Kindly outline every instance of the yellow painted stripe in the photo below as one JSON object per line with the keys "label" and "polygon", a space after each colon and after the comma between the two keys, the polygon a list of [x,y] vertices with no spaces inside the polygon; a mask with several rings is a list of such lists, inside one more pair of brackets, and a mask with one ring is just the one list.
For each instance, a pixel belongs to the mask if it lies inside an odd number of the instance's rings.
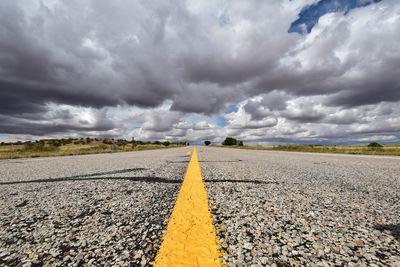
{"label": "yellow painted stripe", "polygon": [[221,266],[224,265],[220,262],[216,238],[215,230],[212,224],[212,220],[208,205],[207,193],[205,189],[201,174],[196,148],[194,148],[191,159],[189,163],[179,195],[172,214],[168,224],[167,232],[164,239],[155,261],[155,266]]}

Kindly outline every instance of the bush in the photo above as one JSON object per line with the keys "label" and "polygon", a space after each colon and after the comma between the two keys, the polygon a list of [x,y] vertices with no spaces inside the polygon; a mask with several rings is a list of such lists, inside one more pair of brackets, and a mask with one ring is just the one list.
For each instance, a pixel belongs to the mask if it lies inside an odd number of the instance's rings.
{"label": "bush", "polygon": [[231,145],[235,145],[237,144],[237,140],[231,137],[227,137],[222,143],[222,145],[231,146]]}
{"label": "bush", "polygon": [[238,146],[243,146],[243,144],[244,146],[243,141],[239,141]]}
{"label": "bush", "polygon": [[113,141],[108,138],[104,139],[103,142],[105,144],[110,144],[108,145],[113,144]]}
{"label": "bush", "polygon": [[384,147],[380,144],[376,142],[370,142],[372,143],[368,144],[368,147],[373,150],[379,150],[383,148]]}
{"label": "bush", "polygon": [[117,145],[120,146],[126,146],[129,142],[125,140],[121,139],[118,139],[117,141]]}
{"label": "bush", "polygon": [[62,143],[58,141],[55,142],[54,141],[52,145],[56,147],[58,147],[62,146]]}
{"label": "bush", "polygon": [[211,142],[209,141],[204,141],[204,144],[207,146],[211,144]]}
{"label": "bush", "polygon": [[170,142],[168,141],[166,141],[164,142],[163,143],[164,146],[169,146],[170,144]]}

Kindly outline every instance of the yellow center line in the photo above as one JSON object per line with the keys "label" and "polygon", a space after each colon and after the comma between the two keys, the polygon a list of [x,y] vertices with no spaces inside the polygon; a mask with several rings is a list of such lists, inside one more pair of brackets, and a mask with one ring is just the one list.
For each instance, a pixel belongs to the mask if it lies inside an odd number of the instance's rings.
{"label": "yellow center line", "polygon": [[201,174],[201,171],[196,151],[195,147],[191,158],[173,212],[169,221],[166,234],[156,258],[154,266],[222,266],[219,256],[215,230],[212,224],[212,220],[208,205],[208,199]]}

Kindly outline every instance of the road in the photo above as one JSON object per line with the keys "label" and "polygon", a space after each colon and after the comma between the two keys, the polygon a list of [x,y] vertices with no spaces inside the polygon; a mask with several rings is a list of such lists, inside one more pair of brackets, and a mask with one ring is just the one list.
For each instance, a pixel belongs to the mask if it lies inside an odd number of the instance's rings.
{"label": "road", "polygon": [[[299,265],[319,266],[340,265],[400,265],[400,158],[245,150],[203,147],[198,147],[197,152],[218,239],[228,266]],[[94,265],[149,265],[155,258],[172,212],[190,159],[186,154],[192,147],[162,150],[48,158],[8,160],[0,161],[0,265],[13,265],[30,262],[34,265],[51,264],[62,266],[83,264]]]}

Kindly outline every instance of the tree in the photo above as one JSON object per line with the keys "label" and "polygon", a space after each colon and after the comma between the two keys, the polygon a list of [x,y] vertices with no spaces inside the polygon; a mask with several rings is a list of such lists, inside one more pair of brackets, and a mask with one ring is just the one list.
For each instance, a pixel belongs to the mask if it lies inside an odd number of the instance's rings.
{"label": "tree", "polygon": [[207,146],[211,144],[211,142],[209,141],[204,141],[204,144]]}
{"label": "tree", "polygon": [[380,144],[376,142],[372,142],[367,146],[371,149],[376,150],[382,149],[383,146]]}
{"label": "tree", "polygon": [[243,144],[244,146],[243,141],[239,141],[238,146],[243,146]]}
{"label": "tree", "polygon": [[231,146],[231,145],[235,145],[237,144],[237,140],[236,139],[231,137],[227,137],[222,143],[222,145]]}
{"label": "tree", "polygon": [[164,142],[163,143],[164,146],[169,146],[170,144],[170,142],[168,141],[166,141]]}

